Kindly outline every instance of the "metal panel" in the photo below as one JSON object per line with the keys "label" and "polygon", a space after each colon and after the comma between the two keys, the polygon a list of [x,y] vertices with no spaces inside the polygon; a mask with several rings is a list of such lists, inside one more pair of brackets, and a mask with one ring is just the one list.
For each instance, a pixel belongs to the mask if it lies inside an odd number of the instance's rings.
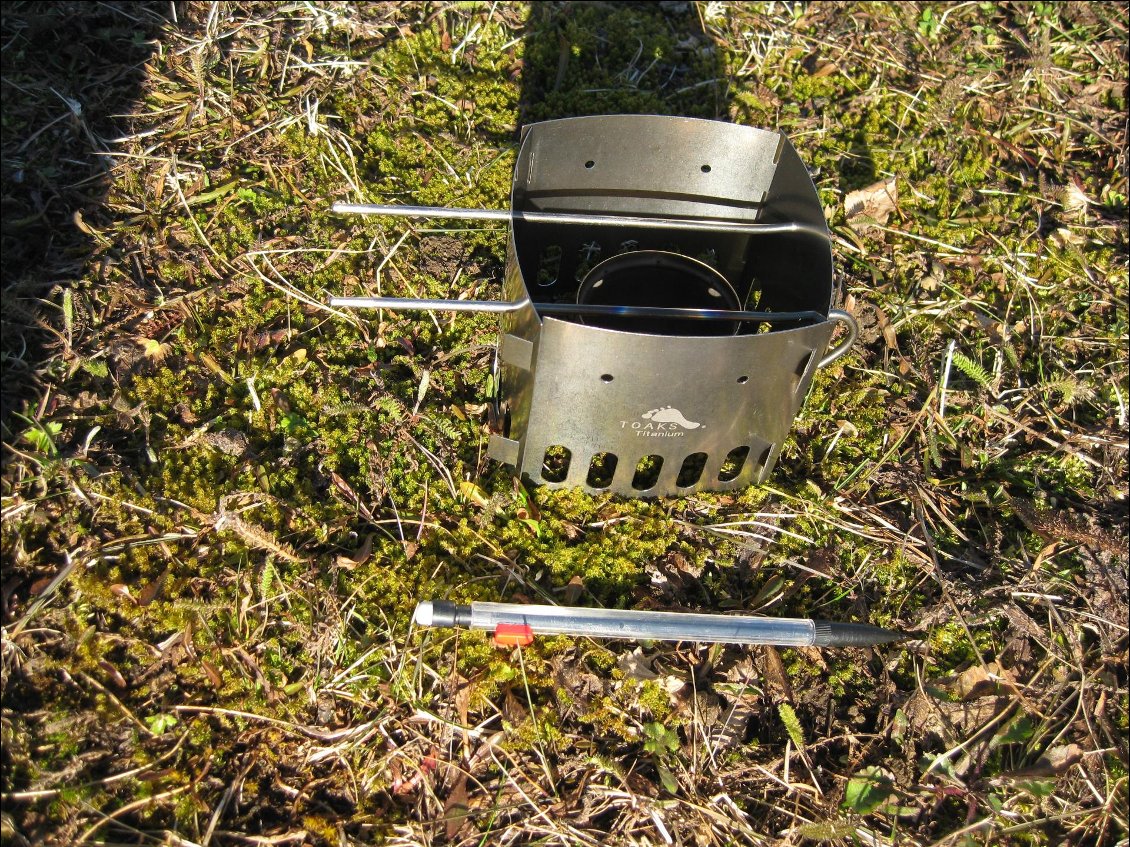
{"label": "metal panel", "polygon": [[770,190],[783,137],[778,133],[719,122],[677,117],[620,115],[565,119],[538,124],[525,140],[514,179],[516,209],[616,210],[621,213],[654,210],[656,203],[674,202],[687,205],[685,213],[702,215],[705,209],[694,210],[691,205],[728,207],[730,217],[735,209],[762,204]]}
{"label": "metal panel", "polygon": [[[815,362],[831,337],[831,322],[801,329],[733,337],[679,337],[626,333],[548,319],[543,323],[529,419],[525,429],[521,469],[532,481],[555,486],[569,485],[633,496],[656,496],[738,487],[758,479],[765,471],[759,461],[767,448],[773,455],[789,431],[800,397],[805,395]],[[565,481],[550,484],[540,475],[545,451],[552,446],[566,447],[573,457]],[[611,453],[618,458],[615,476],[607,489],[586,484],[589,460],[600,453]],[[664,458],[658,484],[641,492],[631,486],[637,462],[649,454]],[[702,452],[708,457],[700,480],[683,488],[675,484],[685,457]],[[742,471],[727,482],[718,478],[727,454],[742,446],[749,449]]]}
{"label": "metal panel", "polygon": [[[830,239],[819,197],[802,160],[783,134],[718,122],[673,117],[620,115],[570,118],[533,125],[524,130],[512,185],[511,210],[449,210],[419,207],[350,206],[343,211],[511,221],[502,301],[478,302],[366,298],[340,305],[500,312],[501,330],[494,366],[498,430],[490,438],[489,455],[514,466],[535,483],[644,497],[733,489],[767,479],[818,367],[844,353],[858,330],[850,315],[830,311],[835,290]],[[715,288],[733,292],[720,310],[711,302],[684,296],[683,279],[666,277],[640,258],[662,254],[688,258],[721,276]],[[623,254],[607,268],[632,269],[631,283],[607,300],[585,302],[581,283],[597,264]],[[712,334],[686,318],[733,321],[723,334]],[[848,337],[833,351],[825,352],[837,321],[849,327]],[[616,322],[593,318],[614,309]],[[668,270],[681,262],[660,263]]]}

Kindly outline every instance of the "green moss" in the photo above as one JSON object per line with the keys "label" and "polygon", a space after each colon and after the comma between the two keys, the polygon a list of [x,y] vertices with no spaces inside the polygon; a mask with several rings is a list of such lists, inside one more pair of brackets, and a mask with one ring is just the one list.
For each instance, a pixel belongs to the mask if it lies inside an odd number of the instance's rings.
{"label": "green moss", "polygon": [[970,644],[966,629],[957,621],[947,621],[930,632],[929,641],[932,657],[939,668],[958,668],[979,658],[975,652],[975,646]]}
{"label": "green moss", "polygon": [[651,719],[658,722],[665,723],[670,720],[672,713],[671,698],[667,691],[655,681],[648,680],[643,682],[638,695],[638,702],[640,706]]}
{"label": "green moss", "polygon": [[[1082,554],[1062,550],[1033,573],[1027,564],[1047,543],[1008,511],[1008,497],[1039,492],[1102,510],[1122,496],[1113,476],[1014,428],[1005,414],[1082,450],[1104,437],[1125,400],[1125,248],[1115,231],[1125,209],[1126,185],[1109,148],[1120,124],[1077,119],[1083,101],[1120,110],[1126,91],[1090,59],[1108,49],[1099,8],[871,5],[848,16],[820,4],[457,4],[440,7],[279,8],[269,24],[223,26],[222,58],[165,48],[153,57],[141,104],[159,130],[129,149],[138,166],[115,169],[105,219],[86,212],[94,196],[47,204],[47,211],[82,207],[96,247],[73,292],[64,354],[35,365],[56,450],[6,464],[4,556],[15,565],[13,609],[69,555],[81,562],[17,644],[46,701],[43,737],[32,721],[4,727],[4,745],[26,751],[4,775],[18,791],[92,750],[72,715],[115,728],[123,764],[153,764],[175,738],[133,735],[122,709],[82,681],[98,679],[144,721],[189,700],[312,724],[313,710],[299,689],[340,688],[349,726],[418,707],[451,716],[450,669],[471,681],[470,722],[485,720],[513,697],[520,706],[505,745],[565,765],[591,747],[609,751],[592,778],[618,789],[651,773],[639,723],[672,727],[684,719],[658,684],[621,678],[616,651],[567,638],[543,639],[517,656],[480,633],[407,633],[418,599],[537,599],[580,577],[583,603],[621,607],[666,602],[911,626],[943,601],[936,583],[893,541],[917,528],[920,500],[946,576],[959,584],[979,557],[977,597],[956,600],[973,637],[952,617],[929,631],[929,674],[946,677],[1003,648],[1005,623],[983,616],[1001,583],[1024,577],[1073,601],[1087,572]],[[441,237],[396,219],[348,218],[325,211],[338,199],[504,208],[522,123],[606,111],[724,117],[789,133],[811,170],[836,235],[837,273],[865,324],[862,343],[818,376],[768,487],[646,503],[524,488],[482,455],[494,319],[365,314],[360,327],[284,295],[251,268],[280,275],[318,303],[332,293],[496,296],[506,231],[450,227]],[[142,829],[197,834],[250,752],[290,785],[288,739],[251,721],[181,715],[184,744],[159,781],[71,791],[33,809],[61,824],[198,780],[204,762],[212,782],[137,814]],[[782,651],[794,687],[847,703],[875,703],[880,663],[828,652],[822,668],[800,652]],[[344,837],[364,814],[390,828],[413,814],[367,745],[341,747],[343,762],[312,777],[333,792],[350,771],[369,789]],[[884,230],[845,217],[844,193],[895,175],[901,200]],[[785,735],[768,721],[762,748],[744,746],[682,780],[721,777],[778,756]],[[745,797],[738,779],[733,799],[772,832],[794,828],[775,796]],[[705,525],[783,514],[769,543],[749,536],[719,540]],[[340,841],[342,821],[327,808],[297,811],[290,824],[318,841]],[[559,690],[562,659],[606,680],[606,693],[587,699]],[[941,362],[949,341],[985,375],[952,369],[945,420],[936,415]],[[4,127],[33,145],[74,129],[47,113]],[[51,198],[65,180],[20,154],[10,170]],[[914,690],[917,658],[909,653],[881,659],[899,690]],[[947,799],[926,841],[964,826],[964,798]],[[1046,816],[1038,798],[1003,784],[993,789],[1020,815]],[[221,507],[298,557],[280,556],[252,534],[215,525]],[[700,577],[672,580],[676,595],[648,582],[647,571],[684,563]],[[164,360],[129,361],[135,335],[169,343]],[[191,633],[192,661],[152,653],[174,633]],[[76,273],[67,245],[41,296],[63,312],[51,285]],[[1064,186],[1080,185],[1090,203],[1073,219],[1060,203]],[[1125,692],[1107,703],[1115,727],[1128,730]],[[222,450],[224,429],[247,437],[242,456]],[[683,753],[672,741],[659,750],[674,771]],[[241,811],[267,790],[247,779]],[[801,586],[792,562],[821,568]],[[814,768],[838,747],[812,743]],[[166,332],[168,307],[191,312]],[[372,536],[368,557],[340,560]],[[119,692],[103,661],[131,681]],[[441,803],[450,780],[432,777]],[[197,536],[148,542],[192,528]]]}

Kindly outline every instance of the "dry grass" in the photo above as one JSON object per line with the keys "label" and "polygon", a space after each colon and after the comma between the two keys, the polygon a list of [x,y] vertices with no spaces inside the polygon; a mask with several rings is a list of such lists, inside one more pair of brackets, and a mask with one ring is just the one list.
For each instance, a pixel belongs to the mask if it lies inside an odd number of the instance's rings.
{"label": "dry grass", "polygon": [[[4,844],[259,845],[346,844],[1127,844],[1127,740],[1127,15],[1123,4],[589,4],[119,3],[3,5],[3,588],[2,831]],[[831,218],[845,303],[864,324],[859,348],[819,377],[770,486],[738,494],[653,503],[530,490],[484,458],[494,327],[488,319],[386,315],[371,323],[323,306],[329,293],[498,297],[504,233],[338,218],[327,211],[334,200],[504,206],[521,121],[615,111],[688,114],[785,129],[810,165]],[[806,614],[900,627],[917,636],[906,649],[829,651],[646,646],[554,638],[506,655],[475,634],[413,631],[408,618],[415,599],[431,595]]]}

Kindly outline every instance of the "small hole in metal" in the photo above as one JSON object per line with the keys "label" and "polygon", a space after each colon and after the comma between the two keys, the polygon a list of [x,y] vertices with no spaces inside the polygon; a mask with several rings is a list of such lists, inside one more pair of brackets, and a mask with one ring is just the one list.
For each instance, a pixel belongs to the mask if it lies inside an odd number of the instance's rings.
{"label": "small hole in metal", "polygon": [[587,169],[592,169],[595,165],[595,161],[591,160],[587,160],[584,166]]}
{"label": "small hole in metal", "polygon": [[805,374],[813,357],[813,353],[811,351],[805,355],[797,366],[792,379],[792,385],[794,393],[798,391]]}
{"label": "small hole in metal", "polygon": [[562,248],[558,245],[547,245],[540,254],[537,275],[537,286],[542,287],[549,287],[555,285],[559,277],[562,258]]}
{"label": "small hole in metal", "polygon": [[614,378],[613,375],[605,373],[606,374],[602,374],[600,378],[602,382],[608,383],[612,382]]}
{"label": "small hole in metal", "polygon": [[725,461],[720,471],[718,478],[720,482],[729,482],[734,480],[740,475],[750,451],[749,446],[741,446],[732,450],[728,453]]}
{"label": "small hole in metal", "polygon": [[758,463],[759,468],[764,468],[768,465],[770,458],[772,447],[766,447],[759,456]]}
{"label": "small hole in metal", "polygon": [[701,166],[701,172],[705,174],[706,173],[710,173],[711,171],[711,166],[707,164],[705,164]]}
{"label": "small hole in metal", "polygon": [[604,247],[598,242],[593,240],[581,245],[578,251],[576,267],[574,275],[575,281],[581,282],[599,262]]}
{"label": "small hole in metal", "polygon": [[680,469],[676,484],[681,489],[695,485],[699,480],[704,470],[707,459],[707,454],[703,452],[697,452],[689,455],[685,458]]}
{"label": "small hole in metal", "polygon": [[645,491],[655,487],[659,478],[663,463],[663,457],[656,455],[649,455],[642,458],[638,463],[632,483],[633,488],[638,491]]}
{"label": "small hole in metal", "polygon": [[741,375],[737,380],[737,384],[744,384],[748,382],[749,377],[746,375]]}
{"label": "small hole in metal", "polygon": [[546,482],[559,483],[566,479],[571,462],[571,452],[562,445],[553,445],[546,449],[543,459],[542,477]]}
{"label": "small hole in metal", "polygon": [[614,479],[618,458],[615,454],[604,452],[592,456],[586,481],[591,488],[602,489],[609,487]]}

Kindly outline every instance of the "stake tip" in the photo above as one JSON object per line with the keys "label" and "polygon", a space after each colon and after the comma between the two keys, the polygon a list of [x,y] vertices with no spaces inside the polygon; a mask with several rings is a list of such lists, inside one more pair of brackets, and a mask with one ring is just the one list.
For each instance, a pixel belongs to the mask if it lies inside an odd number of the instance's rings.
{"label": "stake tip", "polygon": [[813,646],[844,647],[859,647],[908,641],[914,636],[898,631],[888,630],[866,624],[817,621]]}

